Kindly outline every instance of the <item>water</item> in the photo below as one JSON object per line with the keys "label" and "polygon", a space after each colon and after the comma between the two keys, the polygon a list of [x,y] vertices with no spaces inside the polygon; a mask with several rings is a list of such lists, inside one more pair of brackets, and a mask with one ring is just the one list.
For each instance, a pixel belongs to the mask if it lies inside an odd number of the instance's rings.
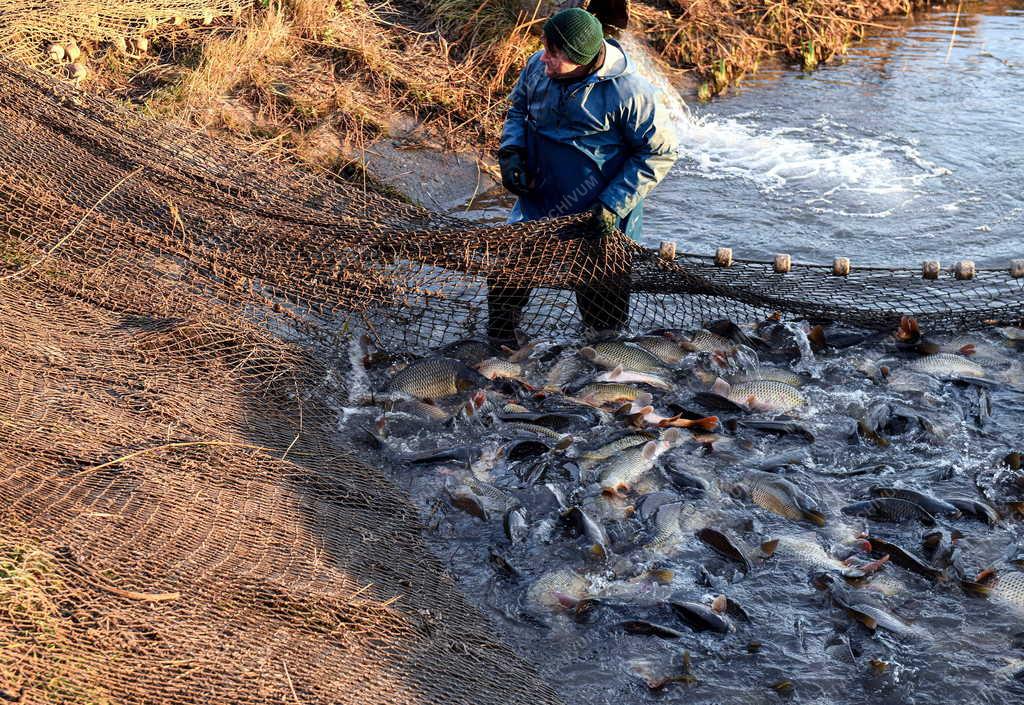
{"label": "water", "polygon": [[[920,16],[917,22],[894,22],[851,50],[843,64],[825,66],[810,75],[784,67],[766,69],[735,92],[706,105],[691,105],[692,117],[678,122],[684,157],[650,198],[645,231],[651,244],[673,238],[687,251],[709,253],[722,244],[734,247],[738,256],[768,256],[783,250],[802,260],[829,261],[836,255],[850,256],[854,263],[915,266],[929,257],[948,263],[965,258],[1000,267],[1010,258],[1024,256],[1024,118],[1017,107],[1024,90],[1024,2],[969,3],[953,37],[955,11],[935,12]],[[686,213],[686,229],[679,229],[679,213]]]}
{"label": "water", "polygon": [[[798,555],[781,550],[745,573],[737,562],[722,559],[694,536],[701,527],[729,528],[753,546],[766,537],[806,540],[841,559],[866,532],[925,557],[921,539],[930,528],[914,521],[898,524],[843,515],[842,506],[867,498],[872,485],[912,488],[942,498],[959,497],[1004,504],[1013,494],[996,488],[996,476],[1013,476],[999,463],[1018,438],[1024,415],[1024,347],[995,331],[940,343],[953,351],[970,342],[994,387],[954,384],[902,369],[920,357],[885,338],[830,352],[810,351],[804,326],[788,323],[784,353],[760,352],[760,360],[804,371],[806,404],[792,415],[815,439],[798,434],[779,435],[730,425],[728,420],[771,419],[774,415],[719,412],[723,427],[712,438],[685,433],[621,499],[603,494],[594,479],[601,467],[581,470],[581,454],[628,430],[622,419],[596,418],[592,410],[552,395],[544,402],[522,387],[499,385],[487,392],[483,408],[470,415],[463,410],[470,394],[441,402],[454,416],[445,424],[418,420],[406,413],[368,408],[349,410],[346,434],[377,426],[385,436],[385,458],[396,482],[409,493],[429,528],[427,538],[465,592],[522,654],[530,657],[570,703],[761,703],[779,698],[773,686],[789,681],[793,703],[860,703],[1011,702],[1024,696],[1024,686],[1000,675],[1001,668],[1024,655],[1014,636],[1024,631],[1024,610],[965,595],[958,580],[1021,553],[1022,523],[1009,511],[996,527],[972,518],[937,517],[940,527],[961,532],[958,558],[938,582],[891,564],[852,592],[868,595],[907,624],[907,634],[867,630],[811,584],[813,568]],[[564,409],[584,417],[565,422],[573,445],[532,459],[511,459],[496,451],[513,439],[536,436],[506,427],[497,417],[503,403],[512,399],[534,410]],[[824,527],[775,515],[729,490],[747,469],[770,467],[816,499],[828,519]],[[654,408],[668,416],[674,403],[699,412],[700,375],[728,375],[742,359],[756,359],[748,349],[727,362],[704,353],[687,356],[673,368],[671,392],[654,391]],[[705,602],[724,594],[750,617],[728,634],[692,631],[667,607],[668,600]],[[583,613],[557,604],[541,607],[530,595],[546,575],[573,570],[599,604]],[[467,487],[484,499],[489,486],[527,508],[527,538],[513,544],[503,530],[504,501],[490,502],[484,519],[455,500]],[[551,486],[571,505],[583,507],[607,532],[608,557],[594,554],[591,538],[567,528]],[[648,547],[657,529],[649,507],[660,497],[684,506],[672,550],[652,553]],[[541,340],[525,365],[523,377],[539,388],[555,361],[574,357],[577,346]],[[466,445],[479,449],[469,460],[414,465],[404,461],[417,453]],[[683,632],[673,640],[625,633],[624,620],[652,621]],[[680,674],[682,652],[689,652],[697,683],[653,689],[645,681]],[[708,488],[700,493],[672,481],[668,466],[702,479]],[[672,570],[669,584],[636,581],[653,567]],[[368,372],[378,392],[393,371],[381,363]],[[591,381],[597,372],[584,363],[567,390]],[[884,443],[858,430],[858,420],[876,426]],[[873,557],[855,552],[855,561],[867,564]]]}
{"label": "water", "polygon": [[[693,533],[704,526],[728,527],[752,544],[763,537],[804,538],[842,557],[865,530],[923,556],[922,538],[928,529],[918,523],[892,524],[842,515],[841,506],[867,497],[872,485],[904,486],[945,498],[1006,499],[996,485],[999,460],[1019,443],[1024,414],[1024,359],[1016,331],[993,331],[940,342],[953,351],[970,342],[995,387],[964,386],[900,370],[918,357],[883,336],[843,350],[812,351],[802,322],[786,322],[792,350],[774,361],[805,374],[807,405],[794,414],[815,439],[727,427],[714,442],[689,436],[661,457],[657,469],[622,500],[604,498],[588,476],[573,469],[579,453],[626,429],[622,419],[569,422],[573,445],[544,457],[544,477],[538,481],[532,460],[512,461],[494,453],[511,436],[487,409],[467,416],[464,397],[448,403],[455,417],[445,425],[417,421],[406,414],[385,414],[385,457],[394,477],[420,508],[431,544],[465,592],[518,651],[532,660],[569,703],[859,703],[1022,702],[1024,685],[1007,679],[1001,669],[1023,658],[1024,611],[965,595],[953,567],[937,582],[890,563],[855,593],[875,594],[887,610],[908,621],[907,633],[871,632],[811,584],[811,569],[797,556],[781,552],[745,572],[701,543]],[[679,118],[686,154],[649,203],[648,238],[679,240],[687,251],[708,251],[726,243],[747,257],[788,251],[798,259],[822,261],[843,253],[864,264],[916,263],[927,257],[997,263],[1021,252],[1023,130],[1016,104],[1024,79],[1024,3],[984,3],[963,18],[946,62],[954,16],[940,12],[894,28],[855,48],[846,63],[808,75],[785,69],[770,70],[738,92]],[[829,519],[824,527],[779,517],[727,491],[745,470],[774,456],[780,473],[819,500]],[[1019,553],[1024,530],[1018,515],[1007,514],[995,527],[971,518],[939,517],[939,526],[959,531],[957,568],[967,577]],[[529,536],[514,546],[505,536],[499,510],[481,519],[459,508],[452,497],[474,482],[498,487],[528,508]],[[692,631],[664,605],[668,599],[705,602],[724,594],[751,617],[726,635]],[[577,572],[600,603],[583,612],[531,603],[531,590],[544,576],[566,568]],[[726,373],[718,359],[687,356],[673,374],[673,392],[654,391],[654,407],[667,416],[673,403],[704,413],[692,394],[705,387],[693,372]],[[669,555],[651,555],[646,548],[655,526],[640,497],[665,493],[685,506],[678,543]],[[595,556],[589,539],[566,530],[548,484],[596,516],[609,535],[612,558]],[[410,453],[467,444],[483,449],[474,461],[411,466],[400,461]],[[537,387],[556,358],[555,341],[537,341],[525,375]],[[621,623],[632,618],[657,622],[683,632],[679,640],[627,634]],[[683,489],[663,470],[671,462],[709,485],[704,493]],[[858,429],[858,421],[876,419],[884,408],[897,409],[876,443]],[[651,689],[647,681],[681,673],[686,652],[696,681]],[[380,410],[353,407],[344,421],[356,429],[373,428]],[[652,567],[672,569],[668,585],[629,582]],[[379,390],[392,372],[383,366],[368,370],[367,384]],[[514,396],[533,410],[548,404],[522,389]],[[678,232],[679,212],[686,212],[687,232]],[[595,373],[585,368],[576,378],[580,385]],[[720,412],[723,420],[749,418],[743,414]],[[502,394],[490,392],[489,402],[500,406]]]}

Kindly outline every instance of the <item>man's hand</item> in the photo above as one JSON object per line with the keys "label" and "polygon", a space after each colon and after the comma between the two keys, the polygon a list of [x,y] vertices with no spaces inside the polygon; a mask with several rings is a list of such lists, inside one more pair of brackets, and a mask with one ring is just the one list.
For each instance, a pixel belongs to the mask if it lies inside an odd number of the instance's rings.
{"label": "man's hand", "polygon": [[525,161],[525,156],[521,150],[510,148],[504,148],[498,152],[499,162],[503,186],[512,193],[518,196],[524,196],[529,190]]}
{"label": "man's hand", "polygon": [[591,209],[592,221],[591,229],[587,239],[595,240],[599,240],[607,238],[613,235],[616,231],[619,223],[619,219],[616,213],[607,208],[602,202],[598,201]]}

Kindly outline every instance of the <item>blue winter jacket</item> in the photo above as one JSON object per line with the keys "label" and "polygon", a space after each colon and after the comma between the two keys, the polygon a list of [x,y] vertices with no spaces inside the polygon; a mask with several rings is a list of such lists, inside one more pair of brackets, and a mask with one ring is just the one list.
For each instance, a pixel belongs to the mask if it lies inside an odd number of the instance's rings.
{"label": "blue winter jacket", "polygon": [[578,81],[566,84],[547,78],[538,50],[527,62],[512,93],[511,105],[504,125],[501,148],[513,147],[525,150],[530,191],[516,202],[508,222],[546,218],[587,211],[598,199],[620,217],[619,229],[635,240],[640,240],[643,198],[664,178],[677,158],[678,140],[663,104],[656,101],[656,89],[640,74],[615,40],[606,40],[606,59],[600,70]]}

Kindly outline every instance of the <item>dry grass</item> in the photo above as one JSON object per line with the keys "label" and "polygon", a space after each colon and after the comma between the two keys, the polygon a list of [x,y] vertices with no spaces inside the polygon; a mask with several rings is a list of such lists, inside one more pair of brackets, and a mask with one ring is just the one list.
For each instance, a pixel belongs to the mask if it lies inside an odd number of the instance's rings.
{"label": "dry grass", "polygon": [[633,5],[633,13],[652,45],[673,65],[694,70],[700,81],[699,97],[704,98],[720,93],[758,69],[760,62],[769,57],[780,57],[810,70],[845,53],[852,43],[862,38],[872,21],[884,16],[905,15],[918,8],[941,3],[930,0],[768,0],[655,0],[649,3]]}
{"label": "dry grass", "polygon": [[106,690],[99,685],[99,676],[85,663],[72,659],[72,628],[75,611],[74,597],[78,592],[62,578],[54,557],[37,546],[9,539],[10,527],[6,527],[0,538],[0,623],[6,626],[0,630],[0,690],[7,699],[16,700],[22,691],[45,695],[48,702],[58,702],[73,705],[109,705],[111,701]]}
{"label": "dry grass", "polygon": [[[373,141],[393,132],[396,125],[415,125],[414,136],[402,135],[407,142],[478,151],[482,156],[497,144],[507,95],[524,61],[539,43],[530,30],[530,17],[510,11],[506,1],[478,6],[464,23],[456,19],[456,0],[442,0],[419,13],[400,12],[386,2],[309,0],[291,0],[242,14],[238,23],[191,35],[178,34],[173,42],[156,40],[153,55],[134,62],[108,60],[106,74],[119,73],[128,85],[124,92],[156,114],[176,117],[235,135],[258,151],[329,168],[337,173],[350,171]],[[488,31],[463,32],[468,27],[487,27]],[[461,12],[469,12],[470,3],[461,3]]]}

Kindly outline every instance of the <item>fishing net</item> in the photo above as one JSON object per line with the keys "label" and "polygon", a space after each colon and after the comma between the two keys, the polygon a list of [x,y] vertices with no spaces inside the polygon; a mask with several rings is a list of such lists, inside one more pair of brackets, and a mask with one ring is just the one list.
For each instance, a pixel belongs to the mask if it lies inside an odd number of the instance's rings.
{"label": "fishing net", "polygon": [[306,174],[244,155],[203,135],[150,121],[18,64],[0,60],[0,613],[2,697],[27,702],[93,703],[218,702],[465,703],[555,702],[553,691],[495,635],[426,548],[416,512],[380,469],[363,463],[335,432],[336,416],[347,395],[348,341],[359,328],[389,347],[421,350],[485,332],[495,290],[516,293],[525,308],[517,324],[531,335],[571,333],[581,323],[576,296],[637,328],[698,325],[711,318],[784,314],[884,328],[910,313],[928,327],[947,329],[1019,321],[1024,313],[1022,281],[1000,271],[980,271],[970,280],[924,280],[914,271],[856,269],[842,278],[824,267],[794,265],[790,273],[775,273],[771,264],[740,262],[725,267],[695,256],[664,257],[619,237],[597,246],[580,239],[589,228],[580,215],[514,226],[476,227],[318,175]]}
{"label": "fishing net", "polygon": [[29,0],[5,0],[4,9],[0,16],[0,43],[8,56],[45,70],[59,72],[78,57],[62,54],[51,56],[50,48],[53,43],[65,48],[73,41],[79,51],[113,48],[126,53],[139,51],[138,40],[148,38],[158,29],[162,36],[172,38],[189,27],[207,25],[222,17],[239,17],[244,10],[252,7],[252,0],[131,0],[113,3],[76,0],[48,0],[44,2]]}

